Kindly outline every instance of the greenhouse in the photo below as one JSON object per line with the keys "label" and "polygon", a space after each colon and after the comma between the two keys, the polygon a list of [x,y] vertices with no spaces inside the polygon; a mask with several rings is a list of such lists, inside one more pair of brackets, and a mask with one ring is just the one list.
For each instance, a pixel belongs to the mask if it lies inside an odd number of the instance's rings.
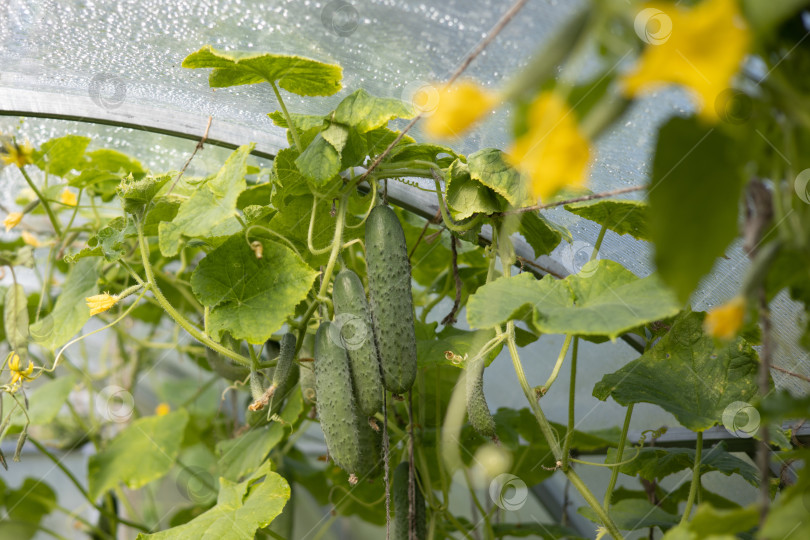
{"label": "greenhouse", "polygon": [[4,0],[0,5],[0,216],[0,539],[517,539],[805,540],[810,537],[810,159],[810,3],[806,0],[198,0]]}

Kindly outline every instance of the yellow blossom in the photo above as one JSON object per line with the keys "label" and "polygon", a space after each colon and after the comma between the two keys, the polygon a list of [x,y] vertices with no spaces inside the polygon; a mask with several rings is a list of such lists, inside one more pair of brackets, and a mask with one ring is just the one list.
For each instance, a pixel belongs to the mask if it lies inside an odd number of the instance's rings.
{"label": "yellow blossom", "polygon": [[546,200],[564,187],[581,187],[585,184],[588,165],[591,155],[589,143],[580,130],[573,112],[562,98],[551,92],[544,92],[538,96],[528,109],[529,130],[515,141],[507,156],[511,163],[529,177],[531,194],[534,199]]}
{"label": "yellow blossom", "polygon": [[118,297],[107,293],[86,297],[86,303],[90,311],[91,316],[107,311],[118,302],[119,298]]}
{"label": "yellow blossom", "polygon": [[59,202],[67,206],[76,206],[77,202],[77,196],[73,192],[66,188],[65,188],[60,195]]}
{"label": "yellow blossom", "polygon": [[6,218],[3,221],[3,225],[5,226],[6,232],[10,231],[14,227],[19,224],[24,214],[20,212],[13,212],[8,214]]}
{"label": "yellow blossom", "polygon": [[[451,86],[442,88],[439,92],[437,107],[427,119],[424,128],[428,135],[435,138],[442,138],[458,136],[465,131],[493,108],[496,102],[496,97],[472,81],[463,81]],[[417,108],[425,108],[422,104],[416,103]]]}
{"label": "yellow blossom", "polygon": [[708,313],[704,321],[704,329],[707,334],[718,339],[727,340],[734,338],[742,324],[744,319],[746,308],[746,303],[745,298],[741,296],[737,296],[724,304],[713,309]]}
{"label": "yellow blossom", "polygon": [[42,246],[42,242],[40,242],[38,238],[33,234],[27,231],[22,231],[21,236],[24,243],[35,248]]}
{"label": "yellow blossom", "polygon": [[29,164],[33,163],[33,148],[27,140],[25,143],[20,144],[15,141],[6,141],[0,149],[0,161],[7,165],[10,165],[14,164],[21,168]]}
{"label": "yellow blossom", "polygon": [[162,401],[155,409],[155,414],[158,416],[163,416],[168,415],[171,409],[170,406],[166,403]]}
{"label": "yellow blossom", "polygon": [[8,362],[8,366],[11,373],[11,379],[10,383],[13,387],[24,381],[32,380],[31,376],[34,368],[33,363],[29,360],[26,368],[22,368],[20,356],[16,353],[11,353],[11,356]]}
{"label": "yellow blossom", "polygon": [[659,44],[652,43],[646,47],[635,70],[623,77],[625,94],[632,97],[646,91],[669,84],[679,84],[691,89],[698,99],[699,117],[714,123],[719,119],[715,106],[718,96],[730,87],[732,80],[749,47],[751,35],[736,0],[705,0],[690,9],[676,7],[672,4],[651,4],[649,9],[670,20],[671,34]]}

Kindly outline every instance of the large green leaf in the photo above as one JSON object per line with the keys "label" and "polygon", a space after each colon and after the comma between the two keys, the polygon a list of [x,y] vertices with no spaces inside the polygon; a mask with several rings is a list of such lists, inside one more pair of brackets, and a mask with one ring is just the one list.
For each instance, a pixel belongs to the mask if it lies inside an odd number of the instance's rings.
{"label": "large green leaf", "polygon": [[292,314],[296,305],[304,300],[317,274],[287,247],[268,240],[263,241],[263,257],[259,260],[241,233],[230,238],[200,261],[191,278],[192,289],[199,302],[211,309],[209,323],[212,334],[220,336],[227,331],[236,339],[245,339],[252,343],[263,343],[284,324],[286,317]]}
{"label": "large green leaf", "polygon": [[414,110],[404,102],[397,99],[376,97],[371,95],[363,89],[359,89],[343,99],[334,112],[333,121],[355,128],[361,134],[387,125],[389,121],[395,118],[401,118],[408,119],[414,116]]}
{"label": "large green leaf", "polygon": [[621,235],[628,234],[639,240],[649,240],[648,225],[648,206],[644,201],[611,199],[595,200],[578,202],[565,205],[565,209],[584,218],[595,222]]}
{"label": "large green leaf", "polygon": [[260,53],[249,51],[219,51],[207,45],[183,59],[182,66],[188,68],[214,68],[209,77],[209,86],[214,87],[224,87],[265,82],[276,83],[285,90],[303,96],[329,96],[341,90],[342,68],[338,65],[322,63],[311,59],[297,56]]}
{"label": "large green leaf", "polygon": [[69,135],[49,140],[42,144],[39,151],[35,152],[33,158],[36,166],[52,175],[63,176],[72,170],[79,168],[84,158],[84,153],[90,142],[90,138],[76,135]]}
{"label": "large green leaf", "polygon": [[515,207],[524,206],[532,202],[528,192],[528,186],[525,180],[515,168],[508,164],[502,151],[492,148],[485,148],[468,156],[467,161],[471,177],[492,189]]}
{"label": "large green leaf", "polygon": [[572,235],[568,229],[560,225],[554,223],[544,217],[540,213],[532,212],[524,212],[520,217],[519,232],[529,244],[532,248],[536,258],[550,253],[559,245],[563,238],[570,243],[572,240]]}
{"label": "large green leaf", "polygon": [[[633,460],[621,466],[620,472],[632,476],[639,476],[650,481],[662,479],[679,471],[693,468],[696,450],[688,448],[643,448]],[[758,486],[757,471],[754,466],[726,451],[721,444],[703,452],[701,460],[701,469],[703,473],[714,470],[719,471],[728,476],[735,473],[739,474],[748,482],[754,486]],[[615,449],[610,448],[608,452],[606,462],[615,463]]]}
{"label": "large green leaf", "polygon": [[641,402],[653,403],[674,415],[681,424],[694,431],[703,431],[722,421],[724,409],[735,402],[751,402],[757,394],[758,357],[751,346],[741,338],[729,344],[716,345],[712,338],[704,334],[702,326],[705,313],[689,313],[676,317],[669,332],[648,352],[615,372],[604,376],[594,388],[593,395],[602,401],[611,396],[622,405]]}
{"label": "large green leaf", "polygon": [[16,351],[21,356],[25,356],[27,351],[27,347],[29,332],[29,315],[26,296],[23,286],[17,283],[13,283],[6,291],[4,305],[4,323],[6,338],[11,348]]}
{"label": "large green leaf", "polygon": [[5,505],[9,516],[1,522],[5,525],[0,529],[0,533],[9,535],[1,538],[12,538],[16,540],[23,540],[34,537],[38,524],[57,506],[57,496],[53,489],[42,480],[29,477],[25,479],[17,489],[9,490],[5,493]]}
{"label": "large green leaf", "polygon": [[[342,144],[339,149],[331,142],[325,138],[326,131],[318,134],[300,156],[294,161],[298,170],[307,178],[313,181],[314,184],[319,187],[323,186],[341,172],[341,158]],[[333,135],[337,129],[332,131]]]}
{"label": "large green leaf", "polygon": [[180,206],[173,221],[161,223],[159,227],[159,241],[161,253],[165,256],[175,256],[179,250],[179,243],[181,236],[196,237],[209,237],[214,228],[234,216],[239,195],[246,188],[247,158],[255,145],[251,144],[242,146],[232,153],[216,176],[198,186],[196,191]]}
{"label": "large green leaf", "polygon": [[280,416],[282,422],[274,421],[270,424],[254,428],[248,432],[236,438],[224,440],[217,444],[217,453],[219,457],[219,468],[223,477],[229,480],[237,481],[247,473],[256,470],[275,446],[282,441],[285,435],[289,435],[304,410],[300,388],[296,388],[289,397]]}
{"label": "large green leaf", "polygon": [[183,408],[163,416],[151,416],[138,419],[118,434],[103,450],[88,459],[88,489],[91,500],[96,500],[102,495],[122,482],[132,489],[137,489],[166,474],[172,466],[179,452],[189,415]]}
{"label": "large green leaf", "polygon": [[139,180],[124,180],[118,188],[118,193],[122,200],[125,211],[131,213],[140,215],[147,206],[155,197],[160,190],[173,178],[169,174],[155,177],[149,177]]}
{"label": "large green leaf", "polygon": [[524,318],[533,311],[533,323],[539,332],[615,337],[638,326],[675,315],[680,309],[672,296],[659,282],[655,276],[640,279],[615,261],[601,260],[588,263],[580,274],[571,275],[559,281],[548,275],[537,281],[529,272],[513,277],[503,277],[482,287],[468,300],[467,311],[468,323],[475,328],[490,328],[514,318]]}
{"label": "large green leaf", "polygon": [[674,289],[680,301],[686,302],[702,277],[711,270],[716,260],[738,233],[738,204],[743,183],[742,168],[743,161],[737,151],[738,146],[720,130],[706,127],[695,118],[674,118],[661,128],[653,164],[652,177],[649,193],[650,237],[655,246],[655,264],[664,282]]}
{"label": "large green leaf", "polygon": [[125,240],[129,236],[134,236],[136,232],[135,226],[126,218],[119,217],[110,221],[93,236],[88,239],[86,247],[79,251],[65,256],[65,262],[72,263],[87,257],[96,257],[103,256],[107,262],[115,262],[127,253],[129,246]]}
{"label": "large green leaf", "polygon": [[69,341],[84,325],[90,319],[90,311],[86,304],[85,299],[98,293],[97,278],[97,261],[93,259],[85,259],[78,262],[70,271],[62,287],[52,312],[29,327],[31,339],[50,350],[54,351]]}
{"label": "large green leaf", "polygon": [[[75,378],[71,376],[61,376],[38,387],[28,399],[27,419],[33,427],[46,425],[53,421],[66,401],[75,384]],[[22,427],[26,421],[26,416],[18,408],[11,419],[12,426]],[[9,406],[13,402],[9,399],[4,405]]]}
{"label": "large green leaf", "polygon": [[446,186],[446,201],[452,212],[453,218],[459,220],[469,218],[475,213],[490,214],[503,210],[504,205],[493,190],[471,177],[468,165],[459,160],[455,160],[447,171]]}
{"label": "large green leaf", "polygon": [[220,489],[216,505],[185,524],[152,535],[140,534],[137,539],[170,540],[183,540],[191,538],[205,540],[253,540],[256,530],[270,524],[282,511],[290,495],[290,487],[283,477],[271,470],[272,463],[268,461],[250,477],[241,483],[234,483],[224,478],[220,478]]}

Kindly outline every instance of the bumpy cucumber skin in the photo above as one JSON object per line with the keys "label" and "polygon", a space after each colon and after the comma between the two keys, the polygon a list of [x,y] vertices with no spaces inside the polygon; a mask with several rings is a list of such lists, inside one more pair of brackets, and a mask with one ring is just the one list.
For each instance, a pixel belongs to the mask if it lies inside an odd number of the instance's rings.
{"label": "bumpy cucumber skin", "polygon": [[294,334],[286,332],[280,341],[280,348],[279,357],[272,378],[272,386],[279,388],[285,382],[291,371],[296,345],[296,338]]}
{"label": "bumpy cucumber skin", "polygon": [[466,402],[469,421],[473,428],[483,436],[492,439],[496,437],[495,424],[484,395],[483,384],[484,358],[481,358],[467,365],[466,382]]}
{"label": "bumpy cucumber skin", "polygon": [[344,325],[351,325],[355,331],[366,332],[360,343],[347,343],[347,353],[351,362],[352,377],[358,409],[365,415],[370,416],[381,410],[383,386],[377,350],[374,338],[370,313],[363,284],[357,274],[350,270],[342,270],[335,278],[333,289],[333,302],[336,320],[341,320]]}
{"label": "bumpy cucumber skin", "polygon": [[[395,521],[394,540],[409,540],[409,467],[408,462],[401,462],[394,471],[393,480],[394,521]],[[425,500],[416,482],[415,485],[415,531],[417,540],[424,540],[427,536]]]}
{"label": "bumpy cucumber skin", "polygon": [[330,322],[325,322],[320,325],[316,334],[314,351],[315,385],[317,396],[317,411],[330,456],[336,464],[349,473],[361,476],[365,465],[363,453],[365,449],[360,435],[348,357],[344,349],[334,342],[330,336]]}
{"label": "bumpy cucumber skin", "polygon": [[387,206],[377,206],[370,213],[366,223],[365,234],[370,303],[374,324],[374,331],[379,354],[385,388],[396,394],[403,394],[413,386],[417,369],[417,355],[414,325],[410,267],[404,233],[395,212]]}

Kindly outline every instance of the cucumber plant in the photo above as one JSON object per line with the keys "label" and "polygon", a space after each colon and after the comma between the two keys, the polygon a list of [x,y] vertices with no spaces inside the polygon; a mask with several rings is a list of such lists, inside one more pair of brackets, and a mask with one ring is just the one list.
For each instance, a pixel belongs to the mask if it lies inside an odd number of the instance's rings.
{"label": "cucumber plant", "polygon": [[[336,520],[354,516],[401,538],[579,538],[583,536],[691,538],[804,538],[810,536],[806,519],[807,467],[791,486],[788,464],[778,486],[767,468],[775,450],[789,463],[807,463],[800,428],[785,432],[782,422],[807,416],[807,398],[773,391],[768,366],[775,357],[770,304],[784,290],[806,312],[810,218],[808,185],[810,125],[801,108],[808,54],[799,45],[806,26],[799,2],[768,3],[704,0],[695,7],[672,7],[679,36],[645,49],[678,60],[682,35],[701,30],[701,71],[714,80],[711,55],[751,42],[750,55],[771,71],[734,89],[732,80],[701,84],[702,96],[730,87],[693,115],[688,111],[657,126],[648,184],[611,192],[563,191],[584,178],[591,141],[620,118],[631,101],[631,88],[657,62],[646,60],[629,80],[609,69],[590,82],[570,70],[599,54],[592,66],[627,65],[639,31],[635,6],[599,1],[564,25],[547,49],[496,94],[466,81],[435,89],[440,102],[426,126],[459,132],[507,100],[515,111],[514,142],[507,152],[487,147],[468,153],[410,136],[419,107],[358,89],[341,95],[330,110],[291,112],[283,102],[288,91],[306,99],[341,92],[342,67],[297,56],[201,48],[182,62],[188,69],[210,69],[211,88],[265,83],[280,106],[268,116],[290,143],[266,161],[249,142],[227,154],[207,144],[204,151],[219,167],[194,178],[187,170],[163,171],[78,134],[27,143],[28,123],[0,137],[1,173],[26,184],[5,218],[0,260],[4,270],[0,442],[16,437],[13,460],[0,451],[0,465],[24,468],[33,449],[65,471],[99,517],[96,523],[75,514],[80,529],[92,538],[117,538],[136,531],[140,538],[323,536]],[[0,536],[45,531],[43,515],[64,510],[38,475],[15,489],[0,483],[0,501],[12,522],[0,524]],[[604,346],[627,361],[587,390],[624,408],[610,429],[581,430],[582,350],[598,356]],[[688,307],[689,296],[712,267],[730,268],[723,256],[751,258],[734,298],[707,314]],[[531,521],[519,510],[530,488],[556,475],[582,504],[556,523]],[[655,274],[639,277],[610,257],[616,238],[653,244]],[[636,403],[656,405],[695,437],[679,449],[651,443],[666,429],[635,414]],[[54,439],[66,447],[88,444],[87,477],[77,478],[44,443]],[[500,407],[510,396],[483,393],[483,378],[513,372],[525,406]],[[393,182],[428,191],[431,208],[399,209]],[[713,472],[741,478],[739,493],[758,503],[741,505],[716,492]],[[315,503],[326,517],[317,524],[294,522],[291,497],[299,508]],[[175,483],[186,501],[174,511],[163,507],[166,483]],[[580,473],[594,466],[606,469],[607,487],[586,482]],[[705,436],[714,426],[729,431],[733,447]],[[545,381],[523,369],[526,356],[548,373]],[[550,419],[548,402],[567,400],[566,412]],[[536,352],[553,345],[555,334],[562,341],[556,359]],[[757,466],[730,447],[760,452]],[[748,38],[714,43],[748,26]],[[802,384],[802,375],[780,366],[780,374]],[[807,328],[800,328],[795,347],[807,347]],[[579,219],[577,240],[563,224]],[[688,17],[726,16],[692,25]],[[680,472],[686,481],[671,489],[670,477]],[[566,388],[556,380],[568,370]]]}

